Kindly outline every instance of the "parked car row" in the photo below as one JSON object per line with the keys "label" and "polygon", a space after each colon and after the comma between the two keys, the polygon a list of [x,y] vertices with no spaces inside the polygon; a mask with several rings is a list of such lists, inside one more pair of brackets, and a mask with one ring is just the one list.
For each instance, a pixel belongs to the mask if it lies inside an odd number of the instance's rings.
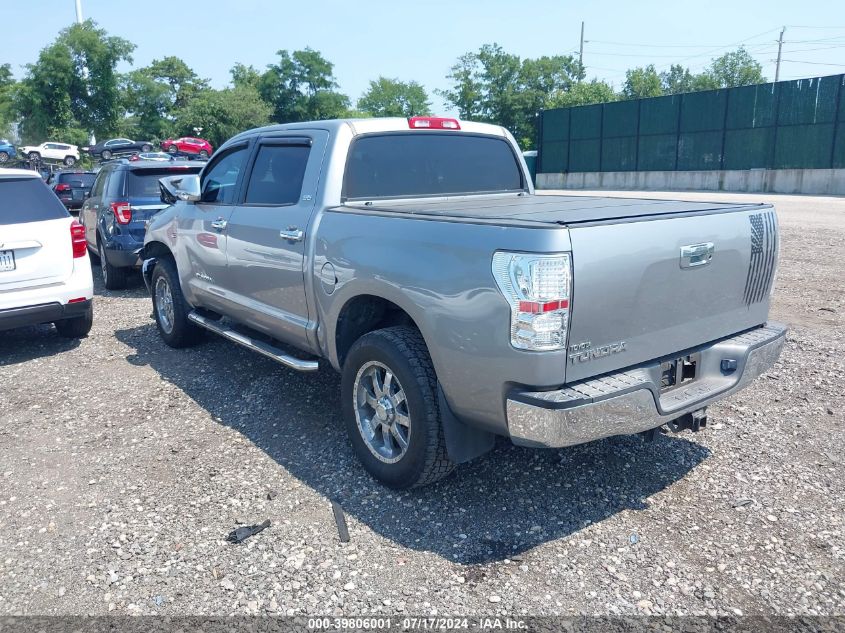
{"label": "parked car row", "polygon": [[[153,151],[154,143],[150,141],[140,141],[123,138],[112,138],[83,149],[93,157],[106,161],[116,157],[133,155],[141,153],[149,153]],[[165,139],[160,145],[163,152],[174,155],[186,155],[207,158],[214,152],[210,143],[203,139],[191,137],[181,137],[176,139]]]}
{"label": "parked car row", "polygon": [[[71,144],[49,141],[33,146],[24,146],[17,149],[6,139],[0,139],[0,166],[8,163],[18,157],[33,162],[58,162],[70,167],[76,164],[80,159],[80,147]],[[137,141],[124,138],[111,138],[94,145],[81,148],[93,158],[107,161],[117,157],[126,157],[143,153],[152,153],[155,145],[152,141]],[[213,153],[213,147],[207,140],[194,137],[181,137],[174,139],[166,139],[160,143],[162,152],[172,156],[193,156],[206,159]]]}

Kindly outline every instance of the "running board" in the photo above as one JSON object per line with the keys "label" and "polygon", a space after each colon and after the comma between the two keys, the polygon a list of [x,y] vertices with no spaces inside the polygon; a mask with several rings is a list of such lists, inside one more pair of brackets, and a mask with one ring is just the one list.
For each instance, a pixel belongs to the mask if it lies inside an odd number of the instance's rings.
{"label": "running board", "polygon": [[242,346],[257,352],[287,367],[300,371],[307,372],[319,370],[319,365],[317,361],[297,359],[266,343],[253,339],[230,328],[224,327],[192,310],[188,315],[189,320],[221,336]]}

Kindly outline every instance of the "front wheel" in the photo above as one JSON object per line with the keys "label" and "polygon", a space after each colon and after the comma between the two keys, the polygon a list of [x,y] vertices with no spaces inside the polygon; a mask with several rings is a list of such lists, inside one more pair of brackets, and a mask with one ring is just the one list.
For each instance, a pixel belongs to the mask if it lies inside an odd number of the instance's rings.
{"label": "front wheel", "polygon": [[203,149],[199,153],[200,158],[204,159],[208,159],[209,154],[208,151]]}
{"label": "front wheel", "polygon": [[455,467],[447,455],[437,398],[437,380],[425,342],[414,327],[398,326],[375,331],[361,337],[350,349],[343,367],[341,393],[344,418],[351,443],[359,459],[370,474],[390,488],[407,488],[429,484],[449,474]]}
{"label": "front wheel", "polygon": [[152,150],[152,146],[148,144],[144,144],[143,146],[142,144],[142,151],[146,153],[151,151]]}
{"label": "front wheel", "polygon": [[203,331],[186,317],[191,309],[182,292],[175,263],[170,258],[163,258],[156,261],[151,280],[153,311],[159,333],[168,346],[176,348],[188,347],[199,342],[202,338]]}
{"label": "front wheel", "polygon": [[167,149],[167,153],[175,155],[178,151],[178,147],[175,145],[170,145]]}
{"label": "front wheel", "polygon": [[28,155],[29,160],[33,162],[36,162],[40,160],[40,154],[37,152],[30,152]]}

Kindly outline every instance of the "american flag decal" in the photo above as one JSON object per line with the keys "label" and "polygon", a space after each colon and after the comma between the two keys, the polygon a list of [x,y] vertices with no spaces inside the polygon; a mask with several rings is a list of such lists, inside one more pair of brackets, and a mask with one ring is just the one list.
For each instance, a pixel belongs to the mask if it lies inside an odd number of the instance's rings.
{"label": "american flag decal", "polygon": [[749,215],[751,229],[751,252],[744,296],[746,306],[760,301],[768,296],[774,275],[777,253],[777,229],[774,211],[768,212]]}

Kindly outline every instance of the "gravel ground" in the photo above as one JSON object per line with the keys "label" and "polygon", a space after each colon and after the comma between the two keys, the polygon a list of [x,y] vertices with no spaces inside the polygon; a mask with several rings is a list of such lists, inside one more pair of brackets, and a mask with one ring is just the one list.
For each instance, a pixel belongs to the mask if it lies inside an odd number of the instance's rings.
{"label": "gravel ground", "polygon": [[[150,317],[151,306],[139,280],[126,292],[106,292],[97,277],[95,326],[90,336],[79,343],[65,342],[47,325],[0,334],[0,614],[535,614],[845,614],[845,504],[843,358],[845,354],[845,199],[757,195],[777,203],[782,226],[782,254],[773,317],[793,326],[781,362],[750,388],[710,409],[709,428],[697,434],[663,435],[650,444],[635,438],[615,438],[565,450],[531,451],[500,442],[495,451],[432,487],[404,493],[386,491],[363,473],[347,444],[338,414],[338,377],[330,368],[313,375],[296,374],[222,340],[213,339],[192,350],[172,351],[160,341]],[[224,541],[230,529],[269,519],[271,527],[238,546]],[[352,541],[340,543],[330,503],[337,500],[346,513]],[[748,198],[702,193],[703,198]]]}

